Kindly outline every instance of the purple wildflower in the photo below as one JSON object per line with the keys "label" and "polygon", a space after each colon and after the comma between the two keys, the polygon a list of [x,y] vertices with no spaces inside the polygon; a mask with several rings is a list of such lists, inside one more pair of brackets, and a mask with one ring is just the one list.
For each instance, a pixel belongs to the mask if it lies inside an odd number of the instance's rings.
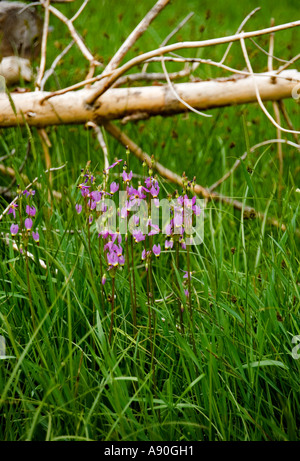
{"label": "purple wildflower", "polygon": [[166,240],[165,243],[165,249],[168,250],[166,249],[171,249],[173,248],[173,244],[174,244],[173,240]]}
{"label": "purple wildflower", "polygon": [[106,202],[101,202],[100,209],[99,211],[106,212],[108,208],[106,204],[104,203]]}
{"label": "purple wildflower", "polygon": [[157,198],[153,198],[154,205],[157,207],[159,207],[159,199]]}
{"label": "purple wildflower", "polygon": [[118,254],[113,251],[109,253],[108,252],[107,257],[108,265],[111,267],[117,267],[118,265]]}
{"label": "purple wildflower", "polygon": [[172,226],[173,224],[173,220],[171,220],[170,223],[167,224],[165,228],[165,232],[167,236],[171,236],[172,234],[173,226]]}
{"label": "purple wildflower", "polygon": [[32,238],[33,236],[34,241],[38,243],[39,241],[39,233],[36,231],[35,233],[33,230],[32,234]]}
{"label": "purple wildflower", "polygon": [[81,193],[82,196],[85,197],[89,195],[89,190],[90,186],[86,186],[83,182],[82,184],[79,184],[78,188],[80,189]]}
{"label": "purple wildflower", "polygon": [[184,275],[183,278],[188,279],[189,274],[188,276],[189,273],[191,277],[193,273],[193,272],[188,273],[188,271],[184,271]]}
{"label": "purple wildflower", "polygon": [[12,213],[15,220],[16,216],[16,212],[15,210],[18,206],[18,204],[14,203],[10,206],[8,213],[8,214]]}
{"label": "purple wildflower", "polygon": [[23,191],[23,195],[27,196],[25,197],[34,196],[35,194],[35,190],[29,190],[31,191],[25,190]]}
{"label": "purple wildflower", "polygon": [[121,266],[123,266],[125,263],[125,259],[123,255],[121,255],[118,257],[118,261]]}
{"label": "purple wildflower", "polygon": [[156,188],[154,184],[152,184],[152,188],[151,186],[150,192],[153,198],[157,198],[157,197],[159,193],[159,186],[157,181],[156,184]]}
{"label": "purple wildflower", "polygon": [[155,256],[158,257],[159,257],[160,253],[161,253],[161,249],[160,244],[156,245],[154,244],[152,248],[152,250]]}
{"label": "purple wildflower", "polygon": [[115,183],[117,182],[112,182],[110,185],[110,192],[113,194],[119,190],[119,184]]}
{"label": "purple wildflower", "polygon": [[118,247],[117,246],[113,241],[111,241],[107,242],[104,246],[104,251],[108,250],[110,252],[114,252],[118,251]]}
{"label": "purple wildflower", "polygon": [[106,239],[109,235],[109,231],[107,230],[102,230],[98,235],[98,237],[102,236],[103,239]]}
{"label": "purple wildflower", "polygon": [[87,204],[89,205],[87,206],[91,209],[89,210],[94,210],[96,208],[97,204],[98,203],[94,200],[89,200]]}
{"label": "purple wildflower", "polygon": [[131,219],[132,219],[133,224],[136,226],[140,225],[139,224],[140,219],[139,216],[135,215],[133,215]]}
{"label": "purple wildflower", "polygon": [[152,228],[152,229],[148,234],[148,236],[150,236],[158,234],[160,230],[158,225],[157,225],[150,223],[150,225]]}
{"label": "purple wildflower", "polygon": [[11,235],[13,236],[17,235],[19,228],[18,224],[12,224],[10,228]]}
{"label": "purple wildflower", "polygon": [[114,232],[116,233],[110,233],[109,235],[111,236],[113,244],[117,239],[117,241],[119,245],[122,241],[122,235],[118,232]]}
{"label": "purple wildflower", "polygon": [[193,209],[195,216],[199,216],[202,210],[201,209],[199,205],[194,205],[192,209]]}
{"label": "purple wildflower", "polygon": [[100,202],[102,198],[103,192],[99,191],[92,191],[90,194],[91,198],[96,202]]}
{"label": "purple wildflower", "polygon": [[82,205],[80,204],[76,204],[75,207],[77,213],[80,214],[82,210]]}
{"label": "purple wildflower", "polygon": [[30,218],[26,218],[24,223],[25,225],[25,227],[27,231],[31,230],[33,223],[32,219]]}
{"label": "purple wildflower", "polygon": [[28,216],[32,216],[34,217],[36,213],[36,210],[34,206],[30,207],[32,206],[27,205],[26,208],[26,214],[27,212]]}
{"label": "purple wildflower", "polygon": [[132,178],[133,174],[133,173],[131,170],[130,173],[128,173],[124,170],[122,174],[123,181],[126,182],[130,182]]}
{"label": "purple wildflower", "polygon": [[141,241],[145,240],[145,235],[140,231],[142,230],[134,230],[133,229],[132,234],[136,243],[140,242]]}
{"label": "purple wildflower", "polygon": [[149,190],[152,185],[153,181],[154,181],[152,176],[147,178],[146,178],[144,182],[145,182],[147,188],[148,188]]}
{"label": "purple wildflower", "polygon": [[120,159],[118,160],[108,167],[107,167],[105,171],[106,171],[114,167],[118,164],[124,160],[122,159]]}

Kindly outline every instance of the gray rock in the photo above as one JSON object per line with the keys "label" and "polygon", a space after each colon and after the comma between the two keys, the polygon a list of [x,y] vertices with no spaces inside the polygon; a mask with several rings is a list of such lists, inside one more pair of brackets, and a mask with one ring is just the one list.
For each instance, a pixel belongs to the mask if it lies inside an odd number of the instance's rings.
{"label": "gray rock", "polygon": [[40,51],[43,21],[34,8],[20,2],[0,1],[0,59],[9,56],[17,56],[31,60],[39,55]]}

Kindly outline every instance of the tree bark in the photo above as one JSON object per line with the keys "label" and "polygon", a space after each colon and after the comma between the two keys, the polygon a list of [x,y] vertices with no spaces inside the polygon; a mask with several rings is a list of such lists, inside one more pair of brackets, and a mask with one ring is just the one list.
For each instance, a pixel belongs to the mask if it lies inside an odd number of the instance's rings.
{"label": "tree bark", "polygon": [[[11,93],[9,98],[5,92],[0,93],[0,127],[8,127],[27,124],[31,126],[42,127],[65,124],[83,124],[89,121],[93,121],[100,124],[110,120],[121,119],[142,113],[144,117],[159,115],[164,116],[186,112],[187,108],[176,98],[168,85],[142,87],[109,89],[100,97],[92,107],[85,103],[92,89],[83,89],[55,96],[40,103],[50,93],[44,92],[35,92],[20,94]],[[256,81],[262,101],[276,101],[292,97],[293,88],[300,83],[300,73],[296,70],[285,70],[276,78],[264,74],[247,77],[234,76],[230,78],[179,84],[173,85],[180,97],[191,106],[198,110],[203,111],[219,107],[257,102],[253,77]]]}

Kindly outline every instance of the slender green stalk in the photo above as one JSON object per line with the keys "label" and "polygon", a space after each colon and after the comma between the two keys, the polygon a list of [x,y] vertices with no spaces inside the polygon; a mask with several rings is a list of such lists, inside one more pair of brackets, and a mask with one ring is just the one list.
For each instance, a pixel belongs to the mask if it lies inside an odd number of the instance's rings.
{"label": "slender green stalk", "polygon": [[25,248],[25,257],[26,275],[28,291],[28,295],[31,313],[33,328],[34,332],[36,330],[35,319],[35,314],[32,301],[32,296],[30,284],[29,265],[28,256],[28,252],[27,250],[28,248],[26,243]]}
{"label": "slender green stalk", "polygon": [[134,270],[134,250],[133,237],[131,234],[131,257],[132,273],[133,285],[133,289],[135,309],[135,314],[136,312],[137,305],[136,290],[135,272]]}
{"label": "slender green stalk", "polygon": [[192,305],[191,282],[191,278],[190,259],[190,245],[187,245],[187,261],[188,279],[188,283],[189,301],[190,327],[190,334],[194,352],[196,353],[195,341],[194,336],[194,329],[193,310]]}
{"label": "slender green stalk", "polygon": [[[176,239],[175,244],[175,261],[176,267],[178,272],[180,268],[179,265],[179,243],[178,239]],[[183,314],[181,307],[181,302],[179,296],[178,299],[178,310],[179,314],[181,331],[184,333]]]}
{"label": "slender green stalk", "polygon": [[103,249],[102,240],[100,236],[99,238],[99,262],[100,270],[101,288],[101,298],[102,306],[101,306],[103,315],[105,313],[104,304],[104,288],[102,282],[103,274],[102,255],[102,247]]}
{"label": "slender green stalk", "polygon": [[115,288],[115,276],[113,276],[112,279],[112,287],[111,304],[111,318],[109,336],[109,344],[111,344],[112,335],[114,318],[114,306]]}
{"label": "slender green stalk", "polygon": [[133,294],[132,285],[131,270],[132,268],[130,264],[129,251],[128,238],[126,238],[125,241],[126,260],[126,264],[128,268],[128,279],[129,283],[130,297],[132,312],[133,321],[134,331],[134,336],[136,333],[136,312]]}

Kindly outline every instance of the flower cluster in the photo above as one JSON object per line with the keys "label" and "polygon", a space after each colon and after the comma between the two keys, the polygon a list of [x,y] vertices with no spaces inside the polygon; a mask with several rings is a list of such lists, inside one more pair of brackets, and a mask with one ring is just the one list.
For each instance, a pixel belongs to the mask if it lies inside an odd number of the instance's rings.
{"label": "flower cluster", "polygon": [[165,242],[165,248],[173,248],[173,239],[177,237],[183,249],[186,249],[186,244],[184,238],[184,234],[192,234],[193,216],[199,216],[201,212],[200,207],[196,203],[196,196],[193,196],[193,198],[188,198],[187,194],[184,194],[176,197],[172,202],[172,206],[171,210],[172,214],[172,217],[169,222],[165,227],[165,231],[170,240]]}
{"label": "flower cluster", "polygon": [[[98,237],[103,239],[103,251],[108,270],[113,278],[117,269],[123,267],[125,263],[122,244],[127,244],[129,231],[131,235],[131,244],[138,244],[142,241],[141,258],[147,271],[152,257],[159,258],[162,250],[160,243],[153,241],[154,237],[159,236],[162,232],[152,216],[149,216],[149,206],[156,208],[158,214],[160,186],[151,169],[149,169],[149,175],[144,179],[143,183],[133,184],[133,170],[127,171],[127,163],[123,162],[123,171],[120,175],[119,182],[114,181],[108,184],[109,170],[120,164],[124,161],[120,158],[103,171],[104,177],[102,184],[96,185],[96,177],[89,171],[88,166],[82,172],[82,182],[77,186],[84,203],[76,203],[75,208],[78,215],[84,210],[89,226],[96,220]],[[164,242],[164,251],[171,251],[175,243],[186,249],[185,235],[192,235],[193,218],[200,215],[201,210],[196,201],[196,196],[189,198],[192,182],[188,182],[184,174],[183,179],[183,190],[181,196],[176,191],[173,197],[169,197],[168,203],[170,212],[168,221],[165,227],[165,233],[167,237]],[[110,219],[114,212],[119,216],[120,228],[115,229],[115,221]],[[114,196],[118,191],[122,199],[116,212]],[[106,273],[102,278],[102,284],[106,282]],[[187,290],[184,291],[187,297]],[[124,238],[122,242],[122,234]]]}
{"label": "flower cluster", "polygon": [[[103,231],[99,233],[99,237],[101,236],[106,242],[104,245],[104,250],[108,266],[108,271],[112,270],[112,277],[114,276],[115,270],[119,267],[123,267],[125,263],[125,259],[123,253],[123,249],[121,245],[122,241],[122,236],[117,232],[115,233],[107,231]],[[102,283],[104,284],[106,280],[106,275],[102,279]]]}
{"label": "flower cluster", "polygon": [[[39,243],[39,234],[37,230],[35,232],[33,229],[33,219],[36,214],[36,208],[31,203],[32,198],[35,194],[35,190],[25,190],[20,192],[18,198],[19,203],[16,202],[12,203],[9,209],[8,214],[12,214],[16,221],[16,211],[18,211],[19,219],[19,223],[13,223],[10,228],[11,235],[14,237],[20,232],[27,242],[30,234],[35,242]],[[22,214],[21,208],[23,199],[27,201],[25,208],[26,217],[24,218]]]}

